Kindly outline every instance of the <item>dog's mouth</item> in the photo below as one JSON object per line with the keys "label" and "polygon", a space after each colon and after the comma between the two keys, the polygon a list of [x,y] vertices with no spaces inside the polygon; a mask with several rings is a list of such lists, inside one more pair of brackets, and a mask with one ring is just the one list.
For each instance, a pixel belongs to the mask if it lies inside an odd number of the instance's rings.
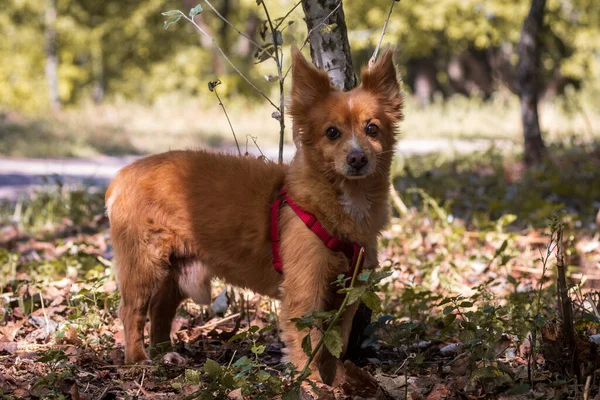
{"label": "dog's mouth", "polygon": [[346,178],[351,179],[362,179],[366,177],[369,173],[370,168],[366,167],[360,168],[360,169],[349,166],[345,166],[343,170],[343,174]]}

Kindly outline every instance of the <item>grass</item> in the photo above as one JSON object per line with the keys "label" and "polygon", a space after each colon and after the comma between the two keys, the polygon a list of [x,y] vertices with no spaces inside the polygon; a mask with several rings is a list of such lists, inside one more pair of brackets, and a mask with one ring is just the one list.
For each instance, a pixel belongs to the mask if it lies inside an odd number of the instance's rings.
{"label": "grass", "polygon": [[[381,273],[363,277],[378,294],[355,288],[349,296],[367,301],[375,310],[361,357],[361,368],[372,376],[355,375],[356,382],[343,390],[369,398],[368,389],[374,387],[394,398],[467,398],[544,399],[585,394],[585,382],[599,366],[587,337],[600,332],[599,295],[593,289],[600,281],[595,271],[600,260],[597,223],[600,146],[591,144],[575,147],[558,144],[550,149],[551,158],[541,167],[527,172],[522,169],[517,156],[493,151],[445,158],[434,155],[397,160],[394,182],[409,209],[403,216],[396,213],[380,244]],[[96,399],[107,390],[114,397],[223,398],[237,394],[254,398],[271,398],[298,390],[314,392],[310,384],[299,389],[292,384],[298,374],[282,363],[274,304],[244,291],[230,291],[230,304],[222,319],[180,310],[177,320],[178,350],[190,360],[180,367],[159,360],[151,367],[136,370],[122,369],[122,326],[116,315],[118,296],[111,271],[111,254],[101,194],[59,185],[49,187],[20,202],[0,206],[0,294],[0,374],[7,379],[0,382],[0,393],[8,398],[35,397],[56,398],[77,392]],[[560,227],[564,232],[571,298],[574,310],[578,354],[584,365],[579,378],[564,368],[568,354],[561,352],[561,319],[556,307],[555,231]],[[297,321],[313,328],[318,318],[331,318],[335,313],[320,316],[308,315]],[[317,387],[333,398],[340,398],[340,391]],[[596,382],[587,391],[591,398],[597,394]],[[337,348],[335,334],[328,345]]]}
{"label": "grass", "polygon": [[[88,104],[53,115],[27,117],[12,113],[0,114],[0,154],[17,157],[87,157],[97,155],[149,154],[179,148],[191,148],[201,146],[234,148],[234,142],[226,119],[217,101],[208,95],[198,99],[184,98],[173,95],[162,97],[150,106],[118,101],[101,105]],[[402,126],[402,137],[409,139],[472,139],[499,140],[506,143],[521,143],[520,105],[516,96],[500,91],[489,101],[458,96],[445,101],[438,99],[425,108],[421,108],[410,96],[406,98],[405,120]],[[541,124],[546,140],[554,143],[574,140],[579,143],[597,140],[600,136],[600,115],[594,111],[600,89],[590,85],[580,92],[568,91],[565,97],[543,102],[540,107]],[[275,147],[278,142],[279,123],[270,117],[273,110],[259,101],[225,100],[233,126],[244,148],[246,135],[257,137],[260,147]],[[288,120],[287,139],[291,143],[290,120]]]}

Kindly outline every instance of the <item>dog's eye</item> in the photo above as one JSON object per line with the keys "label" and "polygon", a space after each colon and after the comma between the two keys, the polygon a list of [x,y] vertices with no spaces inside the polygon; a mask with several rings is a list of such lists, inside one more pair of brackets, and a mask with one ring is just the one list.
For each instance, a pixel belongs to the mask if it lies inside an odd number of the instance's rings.
{"label": "dog's eye", "polygon": [[373,137],[377,135],[379,131],[379,127],[375,124],[369,124],[366,128],[366,134],[369,136]]}
{"label": "dog's eye", "polygon": [[339,138],[341,135],[341,133],[334,127],[329,127],[326,132],[326,134],[327,138],[331,140],[335,140]]}

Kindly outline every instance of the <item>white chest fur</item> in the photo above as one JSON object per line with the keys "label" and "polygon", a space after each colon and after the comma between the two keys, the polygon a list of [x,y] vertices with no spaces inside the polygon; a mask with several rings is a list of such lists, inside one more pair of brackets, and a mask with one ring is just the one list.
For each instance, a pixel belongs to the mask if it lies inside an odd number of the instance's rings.
{"label": "white chest fur", "polygon": [[346,191],[340,196],[340,201],[347,213],[354,219],[358,222],[363,222],[367,217],[369,213],[371,206],[372,202],[367,198],[366,194],[362,191]]}

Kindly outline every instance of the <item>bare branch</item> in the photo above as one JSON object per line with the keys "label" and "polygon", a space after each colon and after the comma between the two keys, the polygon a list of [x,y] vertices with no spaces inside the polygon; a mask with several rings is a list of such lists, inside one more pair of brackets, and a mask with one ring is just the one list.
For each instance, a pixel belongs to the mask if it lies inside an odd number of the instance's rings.
{"label": "bare branch", "polygon": [[391,0],[391,2],[388,14],[384,23],[380,37],[377,45],[373,54],[373,55],[369,61],[369,68],[376,62],[377,58],[387,27],[390,18],[393,10],[394,5],[396,2],[400,3],[400,0]]}
{"label": "bare branch", "polygon": [[285,127],[285,115],[284,111],[285,107],[284,94],[284,79],[282,72],[283,65],[282,64],[283,54],[280,55],[280,47],[278,47],[276,31],[278,32],[274,26],[270,17],[268,10],[264,1],[261,2],[266,15],[266,16],[271,32],[271,39],[274,46],[275,61],[276,61],[279,80],[280,94],[280,100],[279,115],[273,118],[278,120],[280,124],[280,130],[279,151],[278,162],[283,164],[283,151]]}
{"label": "bare branch", "polygon": [[278,29],[287,18],[301,3],[301,1],[298,1],[284,16],[281,20],[275,27],[275,29]]}
{"label": "bare branch", "polygon": [[[250,37],[244,33],[242,32],[236,27],[228,20],[218,12],[218,11],[208,0],[204,0],[204,1],[215,13],[220,18],[240,35],[246,39],[255,46],[260,49],[262,49],[262,46],[256,42]],[[271,56],[269,56],[273,58],[275,57]]]}
{"label": "bare branch", "polygon": [[198,30],[200,32],[211,40],[223,57],[238,74],[256,91],[272,105],[276,109],[281,113],[281,109],[263,92],[250,81],[233,63],[228,57],[223,50],[212,36],[211,36],[205,31],[195,22],[193,18],[188,17],[187,15],[182,12],[178,10],[182,17],[192,23]]}

